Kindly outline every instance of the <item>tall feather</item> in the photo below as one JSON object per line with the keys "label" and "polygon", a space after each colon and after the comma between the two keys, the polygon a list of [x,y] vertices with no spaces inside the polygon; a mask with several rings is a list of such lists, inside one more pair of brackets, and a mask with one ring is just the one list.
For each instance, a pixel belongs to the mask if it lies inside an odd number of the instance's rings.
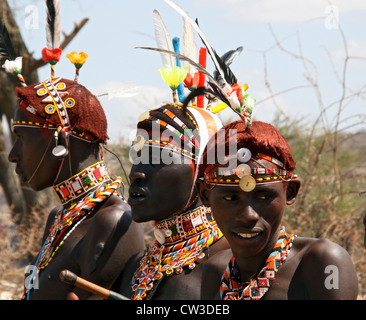
{"label": "tall feather", "polygon": [[[237,79],[229,67],[232,62],[236,56],[237,57],[242,51],[244,47],[238,47],[237,49],[228,51],[218,59],[222,63],[222,67],[224,71],[226,79],[227,82],[231,85],[232,85],[237,82]],[[218,72],[214,70],[213,76],[214,74],[215,79],[219,81],[220,83],[220,76]]]}
{"label": "tall feather", "polygon": [[10,60],[14,60],[16,56],[15,51],[11,42],[11,40],[7,29],[3,23],[0,18],[0,61],[6,60],[6,59]]}
{"label": "tall feather", "polygon": [[193,28],[194,28],[201,38],[209,53],[214,63],[216,69],[219,73],[223,80],[224,78],[225,80],[225,75],[220,64],[217,59],[217,55],[214,51],[204,35],[200,29],[197,23],[189,16],[187,12],[186,12],[171,0],[166,0],[164,1],[182,16],[182,17],[186,18],[188,22],[190,22]]}
{"label": "tall feather", "polygon": [[60,13],[60,5],[59,0],[45,0],[46,2],[47,9],[46,32],[46,38],[47,46],[50,50],[51,49],[59,48],[60,46],[61,22]]}
{"label": "tall feather", "polygon": [[[172,39],[166,27],[160,14],[157,10],[153,10],[153,16],[155,35],[157,46],[159,48],[170,51],[174,51],[172,40]],[[176,65],[175,59],[172,55],[164,53],[161,53],[162,63],[163,61],[163,67],[167,67],[174,68]]]}
{"label": "tall feather", "polygon": [[[183,17],[184,30],[183,37],[183,43],[184,55],[194,61],[197,62],[197,47],[195,41],[195,37],[193,28],[191,24],[186,17]],[[192,76],[193,75],[195,70],[193,66],[190,64],[186,63],[190,66],[189,72]]]}

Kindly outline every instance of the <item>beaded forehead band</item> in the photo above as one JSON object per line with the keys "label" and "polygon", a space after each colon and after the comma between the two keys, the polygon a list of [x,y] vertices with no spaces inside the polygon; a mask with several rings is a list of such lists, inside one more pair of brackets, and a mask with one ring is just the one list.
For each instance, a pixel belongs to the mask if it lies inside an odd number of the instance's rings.
{"label": "beaded forehead band", "polygon": [[[260,153],[253,157],[250,150],[246,148],[242,148],[237,151],[236,160],[241,163],[234,168],[214,167],[214,165],[208,165],[204,173],[203,179],[206,184],[213,185],[238,185],[243,191],[248,192],[252,191],[258,183],[266,183],[291,180],[293,176],[292,172],[285,170],[282,162],[274,158]],[[270,162],[280,167],[281,168],[271,169],[267,168],[255,159],[262,159]],[[261,167],[251,168],[247,163],[251,160],[258,164]],[[253,177],[254,174],[257,177]]]}

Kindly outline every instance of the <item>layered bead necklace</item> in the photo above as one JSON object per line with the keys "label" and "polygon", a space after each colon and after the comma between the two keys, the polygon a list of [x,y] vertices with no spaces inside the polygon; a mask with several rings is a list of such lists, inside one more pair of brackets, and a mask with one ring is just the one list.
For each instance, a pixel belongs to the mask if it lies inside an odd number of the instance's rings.
{"label": "layered bead necklace", "polygon": [[165,276],[169,276],[182,273],[185,267],[192,269],[196,266],[196,260],[203,259],[205,255],[204,251],[223,236],[212,216],[211,209],[203,206],[200,206],[192,210],[158,222],[157,227],[154,233],[157,239],[153,244],[150,249],[146,251],[132,280],[133,300],[147,300],[151,299],[157,288]]}
{"label": "layered bead necklace", "polygon": [[[50,227],[48,235],[37,258],[32,277],[32,279],[36,270],[41,270],[47,267],[56,253],[64,243],[69,236],[77,227],[83,221],[90,216],[96,206],[104,201],[113,194],[122,197],[118,191],[123,180],[119,177],[112,181],[106,171],[103,161],[95,164],[85,169],[76,175],[54,187],[60,190],[59,185],[65,187],[63,194],[66,194],[67,188],[74,184],[74,189],[83,191],[74,193],[72,197],[64,197],[68,202],[74,200],[79,197],[85,195],[82,199],[77,202],[72,204],[69,208],[59,210],[56,214],[52,226]],[[28,291],[26,287],[23,296],[23,300]],[[75,183],[80,184],[80,188],[76,187]],[[104,184],[107,180],[111,181],[109,184]],[[92,191],[93,187],[98,187]]]}
{"label": "layered bead necklace", "polygon": [[254,279],[245,287],[241,286],[240,275],[240,271],[234,257],[232,257],[222,277],[220,291],[220,296],[222,300],[259,300],[267,293],[275,279],[278,270],[286,259],[292,246],[295,235],[291,233],[288,237],[283,226],[280,231],[279,237],[271,253],[267,259],[264,266]]}

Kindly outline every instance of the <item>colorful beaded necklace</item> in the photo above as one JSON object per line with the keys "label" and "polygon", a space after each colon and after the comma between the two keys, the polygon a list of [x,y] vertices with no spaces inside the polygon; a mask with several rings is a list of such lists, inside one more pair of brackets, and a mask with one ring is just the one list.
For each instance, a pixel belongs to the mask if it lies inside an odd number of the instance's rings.
{"label": "colorful beaded necklace", "polygon": [[133,279],[132,289],[134,293],[131,298],[134,300],[147,300],[151,299],[157,288],[165,276],[169,276],[182,273],[185,267],[192,269],[196,266],[197,260],[205,258],[204,251],[223,236],[212,216],[211,209],[201,206],[195,209],[161,221],[157,225],[157,229],[160,234],[150,249],[146,251],[144,257],[141,259],[139,267],[135,273]]}
{"label": "colorful beaded necklace", "polygon": [[88,167],[77,174],[66,180],[58,184],[53,186],[53,188],[59,198],[61,203],[65,204],[87,193],[92,188],[100,185],[106,181],[110,179],[106,169],[103,160]]}
{"label": "colorful beaded necklace", "polygon": [[[69,236],[83,220],[89,217],[95,207],[107,199],[113,194],[121,197],[118,190],[123,180],[119,177],[105,185],[101,186],[78,202],[74,204],[69,208],[60,210],[56,213],[54,221],[49,230],[49,233],[37,258],[35,269],[41,270],[47,267],[56,253],[64,243]],[[23,299],[28,291],[26,287],[23,297]]]}
{"label": "colorful beaded necklace", "polygon": [[280,231],[279,237],[271,253],[267,259],[264,266],[254,279],[245,287],[241,286],[240,276],[240,272],[234,257],[232,257],[221,279],[220,296],[222,300],[259,300],[267,293],[275,279],[278,270],[287,257],[292,246],[295,235],[293,233],[287,237],[284,226]]}

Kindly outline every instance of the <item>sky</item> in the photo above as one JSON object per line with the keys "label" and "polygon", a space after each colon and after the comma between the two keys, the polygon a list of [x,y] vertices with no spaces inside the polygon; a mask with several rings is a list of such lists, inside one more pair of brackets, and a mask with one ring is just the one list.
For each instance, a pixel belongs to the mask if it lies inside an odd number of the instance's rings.
{"label": "sky", "polygon": [[[289,123],[300,121],[303,125],[325,127],[330,130],[335,128],[338,114],[339,129],[353,132],[365,129],[366,107],[365,103],[366,85],[366,2],[362,0],[335,1],[319,0],[175,0],[193,19],[198,18],[201,30],[213,48],[221,55],[242,45],[244,49],[230,67],[240,82],[248,84],[249,88],[247,92],[257,100],[253,115],[254,119],[270,123],[280,113]],[[162,0],[136,0],[132,1],[110,0],[61,0],[61,23],[63,32],[70,33],[76,23],[87,17],[89,21],[64,51],[62,60],[56,66],[56,75],[72,79],[75,69],[65,56],[70,51],[87,52],[89,57],[80,74],[79,82],[98,95],[115,88],[131,88],[138,94],[132,97],[108,99],[108,95],[99,97],[106,111],[111,141],[116,143],[122,136],[127,144],[134,138],[134,130],[139,114],[166,101],[172,101],[171,90],[163,81],[158,71],[162,64],[159,53],[138,49],[139,45],[155,47],[153,20],[153,9],[158,10],[171,36],[183,37],[183,21],[180,15]],[[29,50],[36,57],[40,57],[42,48],[46,45],[45,26],[46,16],[44,0],[8,0]],[[40,80],[50,78],[49,66],[39,69]],[[208,58],[207,66],[208,72],[213,72],[213,65]],[[196,34],[196,43],[199,48],[203,44]]]}

